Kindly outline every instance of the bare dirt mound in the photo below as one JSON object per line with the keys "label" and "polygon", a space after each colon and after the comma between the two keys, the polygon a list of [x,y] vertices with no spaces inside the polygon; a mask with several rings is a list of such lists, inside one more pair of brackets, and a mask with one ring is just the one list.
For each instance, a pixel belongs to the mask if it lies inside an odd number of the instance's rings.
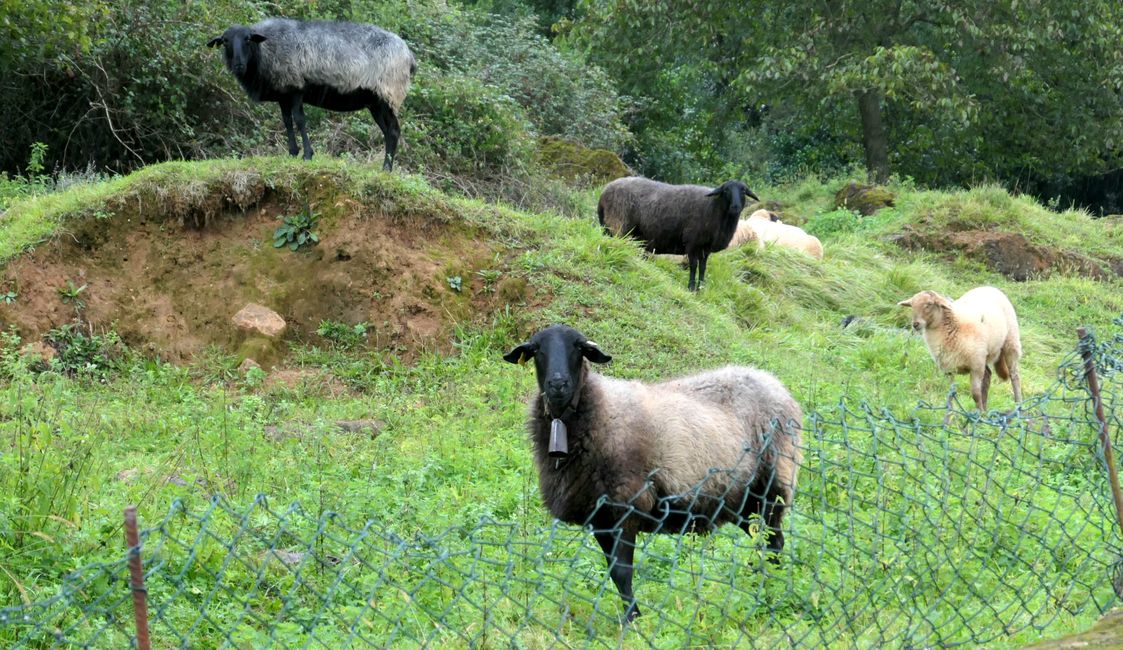
{"label": "bare dirt mound", "polygon": [[[160,188],[162,199],[142,191],[90,216],[66,221],[56,237],[8,264],[0,273],[0,286],[17,287],[19,300],[11,305],[0,304],[0,326],[15,326],[27,341],[75,318],[75,300],[63,301],[62,289],[85,286],[79,295],[82,320],[97,329],[115,329],[128,346],[178,363],[212,345],[230,353],[276,361],[286,346],[272,346],[235,328],[230,318],[248,302],[260,303],[279,313],[288,323],[284,341],[318,341],[315,332],[322,320],[369,324],[368,343],[410,359],[423,349],[447,350],[453,325],[485,319],[506,304],[525,302],[526,281],[509,269],[510,253],[477,227],[449,215],[401,210],[390,197],[355,199],[329,173],[309,179],[303,192],[275,191],[259,178],[202,188]],[[298,213],[305,204],[320,218],[315,228],[321,242],[294,252],[271,244],[281,216]]]}
{"label": "bare dirt mound", "polygon": [[1043,278],[1055,273],[1075,274],[1099,280],[1105,280],[1115,276],[1123,276],[1123,264],[1118,260],[1098,260],[1082,253],[1033,243],[1020,233],[991,230],[981,230],[967,224],[951,223],[944,229],[938,229],[923,220],[917,226],[907,225],[893,239],[898,245],[911,250],[924,250],[956,256],[961,255],[981,262],[991,269],[1014,281],[1024,281],[1035,278]]}

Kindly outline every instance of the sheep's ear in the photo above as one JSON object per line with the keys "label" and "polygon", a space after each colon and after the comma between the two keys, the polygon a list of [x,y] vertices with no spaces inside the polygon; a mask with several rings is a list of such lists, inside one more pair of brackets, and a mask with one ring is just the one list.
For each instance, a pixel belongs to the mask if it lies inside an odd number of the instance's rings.
{"label": "sheep's ear", "polygon": [[904,300],[897,303],[898,306],[911,307],[912,303],[911,299],[907,299],[909,300]]}
{"label": "sheep's ear", "polygon": [[758,202],[761,200],[749,189],[747,187],[746,190],[745,194],[749,197]]}
{"label": "sheep's ear", "polygon": [[222,41],[222,37],[220,36],[214,38],[207,42],[206,46],[212,48],[216,47],[220,45]]}
{"label": "sheep's ear", "polygon": [[771,222],[780,222],[781,220],[780,216],[777,214],[773,212],[768,212],[769,217]]}
{"label": "sheep's ear", "polygon": [[267,40],[265,36],[259,33],[253,33],[249,38],[250,41],[256,43],[260,43]]}
{"label": "sheep's ear", "polygon": [[504,360],[510,363],[521,365],[532,359],[538,347],[536,344],[529,343],[525,343],[518,346],[503,356]]}
{"label": "sheep's ear", "polygon": [[723,186],[718,186],[720,187],[715,188],[705,195],[708,196],[716,196],[721,194],[723,190]]}
{"label": "sheep's ear", "polygon": [[578,345],[581,349],[584,357],[590,361],[595,363],[602,364],[611,361],[612,357],[603,352],[596,343],[587,340],[579,343]]}

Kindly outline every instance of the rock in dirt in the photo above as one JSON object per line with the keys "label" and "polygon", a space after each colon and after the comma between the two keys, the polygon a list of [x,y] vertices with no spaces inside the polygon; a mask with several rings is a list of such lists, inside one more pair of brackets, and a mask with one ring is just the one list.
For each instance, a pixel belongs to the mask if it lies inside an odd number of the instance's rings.
{"label": "rock in dirt", "polygon": [[122,470],[116,474],[116,480],[124,482],[132,482],[139,474],[139,470],[135,468],[131,468]]}
{"label": "rock in dirt", "polygon": [[892,192],[883,187],[866,185],[855,182],[851,182],[837,193],[835,199],[835,207],[857,211],[864,216],[869,216],[886,207],[894,206],[895,197]]}
{"label": "rock in dirt", "polygon": [[54,348],[42,341],[35,341],[24,346],[21,350],[23,356],[30,359],[32,363],[48,363],[53,359],[57,357],[57,352]]}
{"label": "rock in dirt", "polygon": [[247,357],[240,363],[237,369],[240,373],[244,374],[252,369],[261,369],[261,365],[251,358]]}
{"label": "rock in dirt", "polygon": [[249,303],[233,316],[232,321],[235,326],[245,331],[256,332],[270,338],[277,338],[282,335],[286,327],[286,322],[280,315],[267,307],[254,303]]}

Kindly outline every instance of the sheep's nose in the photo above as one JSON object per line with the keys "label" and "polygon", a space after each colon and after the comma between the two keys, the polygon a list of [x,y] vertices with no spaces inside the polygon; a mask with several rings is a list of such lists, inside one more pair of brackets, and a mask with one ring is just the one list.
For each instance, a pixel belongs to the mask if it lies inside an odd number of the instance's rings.
{"label": "sheep's nose", "polygon": [[571,384],[568,378],[562,377],[552,377],[547,382],[547,388],[549,392],[556,394],[565,392],[570,388]]}
{"label": "sheep's nose", "polygon": [[912,322],[912,327],[914,331],[920,331],[921,329],[921,324],[918,322]]}

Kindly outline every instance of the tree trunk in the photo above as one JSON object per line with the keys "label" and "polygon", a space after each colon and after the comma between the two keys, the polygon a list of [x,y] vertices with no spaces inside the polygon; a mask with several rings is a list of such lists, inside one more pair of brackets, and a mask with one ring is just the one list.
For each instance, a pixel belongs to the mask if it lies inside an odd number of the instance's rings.
{"label": "tree trunk", "polygon": [[882,120],[880,102],[880,93],[873,89],[857,93],[858,105],[862,127],[862,139],[866,161],[866,165],[870,181],[876,183],[885,183],[889,177],[888,147],[887,138]]}

